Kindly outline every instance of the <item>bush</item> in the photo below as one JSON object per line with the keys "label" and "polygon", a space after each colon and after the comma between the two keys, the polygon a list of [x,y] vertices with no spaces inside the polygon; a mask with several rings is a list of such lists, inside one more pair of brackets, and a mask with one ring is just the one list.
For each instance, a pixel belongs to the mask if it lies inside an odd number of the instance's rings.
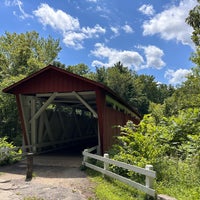
{"label": "bush", "polygon": [[[200,199],[200,130],[200,108],[192,108],[179,111],[178,114],[170,117],[163,117],[158,121],[151,115],[145,115],[143,119],[138,126],[134,125],[133,122],[129,122],[123,127],[121,127],[121,134],[117,138],[118,143],[114,145],[110,151],[110,154],[113,159],[134,165],[144,167],[148,164],[151,164],[156,172],[157,176],[156,183],[156,191],[159,193],[164,193],[179,199]],[[140,182],[144,182],[144,177],[135,173],[112,166],[112,170],[119,174],[130,178]]]}
{"label": "bush", "polygon": [[12,144],[14,143],[11,143],[7,142],[7,137],[2,137],[4,138],[0,138],[0,150],[1,152],[1,149],[5,149],[6,148],[11,149],[6,153],[4,153],[0,152],[0,164],[1,165],[11,164],[16,162],[21,159],[22,152],[20,148],[17,152],[14,148],[15,148],[17,147]]}

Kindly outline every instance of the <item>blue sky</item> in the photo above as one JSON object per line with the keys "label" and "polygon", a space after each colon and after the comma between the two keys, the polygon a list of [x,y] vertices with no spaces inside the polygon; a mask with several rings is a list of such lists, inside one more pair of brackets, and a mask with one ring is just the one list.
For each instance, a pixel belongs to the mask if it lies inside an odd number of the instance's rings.
{"label": "blue sky", "polygon": [[196,0],[151,0],[72,0],[48,0],[44,1],[36,0],[2,0],[0,3],[0,35],[4,35],[6,31],[10,32],[23,33],[34,30],[38,32],[42,37],[48,37],[49,35],[56,39],[60,39],[62,49],[59,55],[59,61],[67,66],[83,63],[89,66],[91,70],[101,66],[109,67],[113,66],[116,62],[121,61],[127,67],[134,70],[139,74],[153,75],[158,82],[175,85],[181,83],[184,79],[185,75],[189,73],[194,64],[188,60],[194,49],[193,44],[191,40],[192,28],[185,23],[185,19],[188,15],[189,10],[193,8],[196,4]]}

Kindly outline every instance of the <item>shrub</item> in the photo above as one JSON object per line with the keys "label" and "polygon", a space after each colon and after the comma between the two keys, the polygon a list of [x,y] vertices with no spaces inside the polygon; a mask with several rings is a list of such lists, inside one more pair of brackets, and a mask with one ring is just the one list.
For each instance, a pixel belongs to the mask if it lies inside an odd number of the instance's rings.
{"label": "shrub", "polygon": [[[21,156],[22,152],[20,148],[17,152],[14,148],[15,148],[17,147],[12,144],[14,143],[11,143],[7,142],[7,137],[2,137],[4,138],[0,138],[0,161],[0,165],[4,165],[9,164],[16,162],[21,159]],[[9,151],[5,153],[3,152],[1,152],[2,149],[4,149],[7,148],[9,149]]]}

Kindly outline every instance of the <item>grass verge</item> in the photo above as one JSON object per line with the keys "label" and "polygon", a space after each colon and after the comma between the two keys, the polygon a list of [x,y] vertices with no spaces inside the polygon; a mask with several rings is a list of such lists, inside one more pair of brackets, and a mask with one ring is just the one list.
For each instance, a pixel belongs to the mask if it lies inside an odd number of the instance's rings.
{"label": "grass verge", "polygon": [[89,169],[87,169],[87,173],[91,178],[91,179],[96,185],[95,191],[97,199],[100,200],[140,200],[144,200],[146,196],[145,194],[121,182],[111,178],[107,177],[103,178],[102,174],[99,173]]}

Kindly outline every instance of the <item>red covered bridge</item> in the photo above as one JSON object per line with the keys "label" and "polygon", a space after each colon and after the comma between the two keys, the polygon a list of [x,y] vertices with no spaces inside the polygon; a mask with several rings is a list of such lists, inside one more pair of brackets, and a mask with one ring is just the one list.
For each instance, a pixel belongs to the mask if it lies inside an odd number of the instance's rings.
{"label": "red covered bridge", "polygon": [[51,65],[46,67],[22,80],[4,89],[4,92],[16,95],[16,98],[20,116],[23,134],[24,144],[32,146],[32,150],[36,152],[44,150],[50,147],[67,146],[75,145],[78,146],[87,147],[98,146],[99,153],[105,153],[114,142],[114,136],[119,133],[119,129],[116,128],[115,125],[124,125],[128,120],[132,120],[137,125],[140,121],[140,115],[131,107],[120,98],[111,90],[107,87],[101,84],[69,72]]}

